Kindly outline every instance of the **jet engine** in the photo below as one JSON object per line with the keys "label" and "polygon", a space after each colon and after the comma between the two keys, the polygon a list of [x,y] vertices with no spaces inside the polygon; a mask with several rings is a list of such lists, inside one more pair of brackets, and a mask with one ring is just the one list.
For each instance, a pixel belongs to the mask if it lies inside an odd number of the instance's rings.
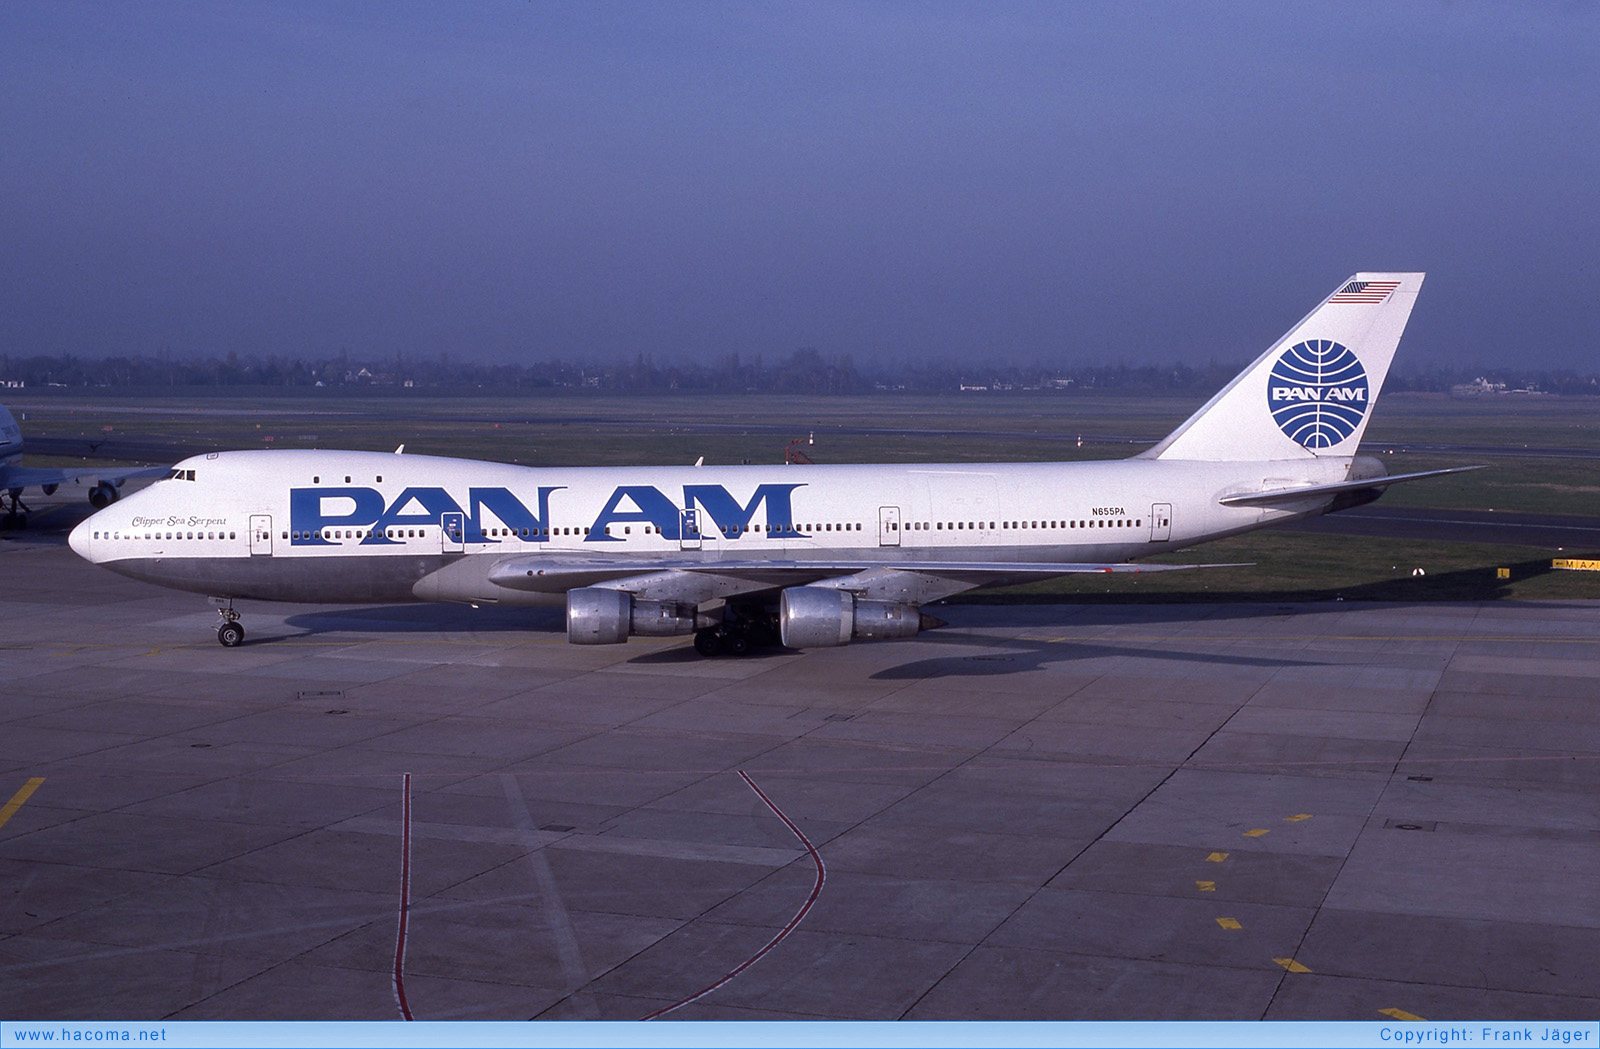
{"label": "jet engine", "polygon": [[567,594],[567,631],[569,643],[588,645],[624,643],[630,635],[658,637],[692,633],[698,627],[695,606],[673,602],[637,601],[627,592],[603,588],[590,587],[571,590]]}
{"label": "jet engine", "polygon": [[943,625],[943,621],[922,614],[917,605],[863,600],[846,591],[817,587],[797,587],[784,590],[780,596],[779,626],[782,645],[797,649],[843,646],[854,640],[871,640],[913,637],[922,629]]}
{"label": "jet engine", "polygon": [[91,505],[97,509],[102,509],[121,498],[117,487],[109,481],[102,481],[89,492],[88,498]]}

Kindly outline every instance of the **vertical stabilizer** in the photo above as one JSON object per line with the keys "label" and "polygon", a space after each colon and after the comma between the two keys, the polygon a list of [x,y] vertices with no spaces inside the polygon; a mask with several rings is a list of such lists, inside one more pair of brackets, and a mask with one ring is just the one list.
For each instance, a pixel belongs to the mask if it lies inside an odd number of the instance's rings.
{"label": "vertical stabilizer", "polygon": [[1424,273],[1357,273],[1345,281],[1316,308],[1175,431],[1139,457],[1175,460],[1220,461],[1254,461],[1354,455],[1423,281]]}

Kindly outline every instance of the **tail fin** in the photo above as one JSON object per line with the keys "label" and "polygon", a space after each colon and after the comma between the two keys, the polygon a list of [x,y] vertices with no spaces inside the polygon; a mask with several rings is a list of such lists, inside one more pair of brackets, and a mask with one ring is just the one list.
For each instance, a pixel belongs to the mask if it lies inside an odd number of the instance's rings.
{"label": "tail fin", "polygon": [[1139,457],[1199,461],[1272,460],[1354,455],[1425,276],[1421,273],[1358,273],[1343,283],[1316,308],[1175,431]]}

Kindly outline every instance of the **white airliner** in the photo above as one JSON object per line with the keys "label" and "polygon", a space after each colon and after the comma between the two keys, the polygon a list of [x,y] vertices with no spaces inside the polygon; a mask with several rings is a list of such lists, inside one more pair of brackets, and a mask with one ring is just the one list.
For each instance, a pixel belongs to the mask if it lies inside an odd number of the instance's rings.
{"label": "white airliner", "polygon": [[25,524],[28,510],[21,497],[26,488],[38,487],[47,495],[53,494],[60,485],[94,481],[87,498],[94,507],[105,507],[119,498],[121,485],[130,478],[162,475],[168,472],[166,468],[100,468],[88,466],[75,470],[21,467],[20,462],[24,448],[24,439],[19,425],[9,410],[0,404],[0,511],[7,524]]}
{"label": "white airliner", "polygon": [[701,654],[738,653],[771,640],[799,649],[911,636],[936,623],[919,606],[972,588],[1074,573],[1160,570],[1131,560],[1374,500],[1387,485],[1453,470],[1387,476],[1379,460],[1354,455],[1423,280],[1421,272],[1354,275],[1167,438],[1130,460],[1089,463],[591,468],[541,468],[415,455],[336,451],[238,451],[187,458],[165,479],[93,515],[72,532],[70,544],[79,555],[127,576],[212,596],[222,616],[218,640],[231,647],[244,639],[233,599],[360,603],[418,600],[510,605],[566,604],[568,640],[582,645],[691,633]]}

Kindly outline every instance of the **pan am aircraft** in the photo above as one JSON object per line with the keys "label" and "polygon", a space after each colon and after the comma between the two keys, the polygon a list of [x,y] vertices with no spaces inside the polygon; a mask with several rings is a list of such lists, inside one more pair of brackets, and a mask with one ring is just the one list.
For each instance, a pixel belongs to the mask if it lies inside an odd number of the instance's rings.
{"label": "pan am aircraft", "polygon": [[120,487],[130,478],[161,476],[168,473],[168,469],[161,467],[120,469],[87,467],[77,470],[23,467],[19,464],[24,448],[24,439],[19,425],[9,410],[0,404],[0,512],[7,525],[25,525],[29,509],[20,498],[27,487],[39,487],[48,497],[62,484],[72,484],[90,480],[95,482],[88,492],[89,502],[98,509],[120,499]]}
{"label": "pan am aircraft", "polygon": [[222,618],[218,640],[233,647],[245,637],[233,599],[360,603],[412,600],[511,605],[565,604],[568,640],[581,645],[693,633],[701,654],[739,654],[771,640],[800,649],[914,635],[939,622],[921,612],[922,605],[973,588],[1076,573],[1146,571],[1185,566],[1137,565],[1135,559],[1372,501],[1389,485],[1453,470],[1388,476],[1379,460],[1355,454],[1423,279],[1422,273],[1361,273],[1350,278],[1168,437],[1130,460],[1085,463],[591,468],[541,468],[395,453],[301,450],[210,453],[180,462],[169,477],[89,517],[69,537],[77,554],[129,577],[212,596]]}

